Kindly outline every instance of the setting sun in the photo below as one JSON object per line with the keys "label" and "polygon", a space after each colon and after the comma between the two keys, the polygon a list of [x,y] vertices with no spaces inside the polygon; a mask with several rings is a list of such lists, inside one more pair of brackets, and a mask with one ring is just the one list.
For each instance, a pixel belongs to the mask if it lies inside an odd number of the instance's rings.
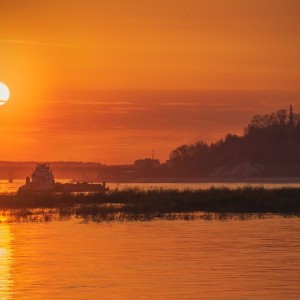
{"label": "setting sun", "polygon": [[10,93],[8,88],[4,83],[0,83],[0,105],[1,105],[5,104],[8,99],[9,99]]}

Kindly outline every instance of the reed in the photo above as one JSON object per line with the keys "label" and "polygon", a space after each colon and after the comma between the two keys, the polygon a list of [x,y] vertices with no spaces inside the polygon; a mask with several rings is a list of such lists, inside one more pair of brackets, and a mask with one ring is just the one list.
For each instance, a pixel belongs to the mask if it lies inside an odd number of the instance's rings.
{"label": "reed", "polygon": [[107,193],[69,193],[21,195],[17,194],[10,194],[0,195],[0,209],[4,215],[9,214],[22,221],[27,219],[31,221],[42,216],[42,221],[50,221],[54,219],[65,219],[73,216],[87,222],[118,221],[147,221],[155,219],[174,219],[189,220],[200,218],[205,220],[214,219],[222,220],[236,218],[240,219],[249,218],[254,215],[258,218],[262,218],[269,214],[274,214],[286,217],[300,216],[300,188],[288,188],[266,189],[262,187],[246,187],[234,189],[222,188],[216,188],[193,190],[156,189],[150,190],[137,189],[113,190]]}

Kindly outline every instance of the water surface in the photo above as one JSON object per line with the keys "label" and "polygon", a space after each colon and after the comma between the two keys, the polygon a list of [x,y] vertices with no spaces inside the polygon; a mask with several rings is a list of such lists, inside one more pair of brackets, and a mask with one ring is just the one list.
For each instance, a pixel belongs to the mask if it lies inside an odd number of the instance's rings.
{"label": "water surface", "polygon": [[300,299],[300,219],[272,218],[274,219],[239,221],[164,221],[121,223],[80,224],[75,220],[61,222],[0,224],[0,299]]}

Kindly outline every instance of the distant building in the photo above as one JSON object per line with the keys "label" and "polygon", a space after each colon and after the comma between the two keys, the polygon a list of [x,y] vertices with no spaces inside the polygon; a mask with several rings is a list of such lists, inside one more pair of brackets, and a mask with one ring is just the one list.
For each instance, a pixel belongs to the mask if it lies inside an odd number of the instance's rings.
{"label": "distant building", "polygon": [[159,160],[157,159],[146,158],[144,159],[140,159],[135,161],[134,163],[134,167],[137,168],[159,168],[160,166],[161,165]]}

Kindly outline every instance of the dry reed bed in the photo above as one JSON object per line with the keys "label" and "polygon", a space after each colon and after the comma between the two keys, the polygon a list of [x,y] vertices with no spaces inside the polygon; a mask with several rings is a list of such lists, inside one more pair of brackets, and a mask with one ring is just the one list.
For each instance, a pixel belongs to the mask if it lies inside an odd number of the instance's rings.
{"label": "dry reed bed", "polygon": [[214,220],[261,218],[272,215],[280,215],[286,217],[300,217],[300,188],[292,188],[266,189],[262,187],[246,187],[233,189],[223,188],[213,188],[202,190],[171,190],[159,189],[147,190],[137,189],[113,190],[107,193],[77,193],[43,194],[24,195],[12,194],[0,195],[0,209],[4,217],[8,220],[20,222],[63,220],[72,217],[79,218],[85,222],[120,221],[149,221],[155,219],[178,220],[191,220],[195,219]]}

